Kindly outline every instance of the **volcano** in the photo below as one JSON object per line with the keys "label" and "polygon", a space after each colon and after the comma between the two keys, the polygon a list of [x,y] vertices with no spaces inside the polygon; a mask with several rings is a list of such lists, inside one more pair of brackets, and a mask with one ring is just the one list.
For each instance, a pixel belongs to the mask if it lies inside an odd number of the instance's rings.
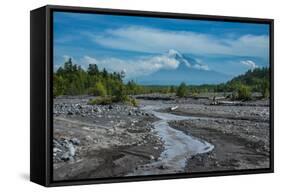
{"label": "volcano", "polygon": [[231,76],[209,69],[208,66],[201,63],[196,59],[192,57],[181,53],[176,50],[172,49],[167,52],[165,56],[174,61],[179,65],[175,68],[165,69],[160,69],[157,71],[148,75],[143,76],[138,78],[137,81],[139,84],[146,85],[178,85],[183,82],[193,85],[206,84],[216,84],[225,82],[231,79]]}

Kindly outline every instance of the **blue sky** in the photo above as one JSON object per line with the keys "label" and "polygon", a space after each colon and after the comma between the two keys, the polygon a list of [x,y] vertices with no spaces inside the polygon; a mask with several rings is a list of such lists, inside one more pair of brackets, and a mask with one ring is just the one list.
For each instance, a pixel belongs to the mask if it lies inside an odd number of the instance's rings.
{"label": "blue sky", "polygon": [[209,70],[218,72],[233,76],[243,73],[249,69],[258,67],[269,66],[269,25],[263,24],[256,24],[229,22],[191,20],[156,18],[125,16],[118,16],[95,14],[54,12],[54,64],[56,69],[63,64],[65,60],[71,57],[75,63],[81,65],[86,68],[89,63],[96,63],[101,68],[106,68],[110,71],[125,71],[128,79],[150,74],[162,69],[173,69],[177,68],[179,63],[169,56],[169,50],[174,50],[186,56],[193,58],[200,66],[205,66],[200,70]]}

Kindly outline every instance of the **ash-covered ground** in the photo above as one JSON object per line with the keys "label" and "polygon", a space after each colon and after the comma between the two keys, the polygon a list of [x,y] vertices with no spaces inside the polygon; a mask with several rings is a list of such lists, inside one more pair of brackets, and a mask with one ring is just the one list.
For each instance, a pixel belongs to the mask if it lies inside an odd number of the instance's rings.
{"label": "ash-covered ground", "polygon": [[63,96],[54,99],[54,125],[53,156],[54,180],[66,180],[143,175],[150,175],[192,172],[268,168],[270,151],[269,144],[269,100],[263,100],[247,102],[240,102],[212,105],[212,100],[206,99],[179,99],[174,97],[162,95],[137,97],[140,104],[138,108],[119,103],[108,105],[88,105],[89,96]]}
{"label": "ash-covered ground", "polygon": [[122,104],[104,105],[88,105],[89,96],[81,97],[62,97],[54,100],[54,135],[53,144],[54,180],[80,179],[123,176],[131,172],[138,165],[143,165],[158,158],[163,149],[163,144],[158,135],[154,133],[152,124],[156,119],[153,115],[137,108]]}

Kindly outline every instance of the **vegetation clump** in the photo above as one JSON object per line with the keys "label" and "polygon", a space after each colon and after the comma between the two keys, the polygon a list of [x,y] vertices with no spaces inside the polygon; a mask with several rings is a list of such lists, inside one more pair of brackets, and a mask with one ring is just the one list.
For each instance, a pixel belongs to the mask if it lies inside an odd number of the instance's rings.
{"label": "vegetation clump", "polygon": [[98,97],[93,99],[89,99],[88,104],[91,105],[109,105],[115,103],[119,103],[117,102],[128,104],[126,105],[130,105],[136,107],[139,105],[138,101],[134,98],[128,96],[123,100],[122,101],[117,98],[118,97],[110,96],[105,96],[103,97]]}
{"label": "vegetation clump", "polygon": [[99,96],[105,96],[107,95],[107,91],[103,84],[101,82],[97,82],[94,86],[89,88],[88,90],[88,94],[90,95]]}
{"label": "vegetation clump", "polygon": [[237,97],[238,100],[249,100],[251,99],[251,95],[252,95],[251,91],[249,87],[245,85],[240,85],[237,91],[238,94]]}

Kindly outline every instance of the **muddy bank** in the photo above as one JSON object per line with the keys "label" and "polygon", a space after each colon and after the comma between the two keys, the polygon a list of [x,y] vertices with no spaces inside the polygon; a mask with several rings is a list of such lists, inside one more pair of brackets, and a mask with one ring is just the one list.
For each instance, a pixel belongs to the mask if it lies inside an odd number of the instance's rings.
{"label": "muddy bank", "polygon": [[176,121],[170,122],[170,126],[185,132],[186,133],[209,142],[214,145],[214,149],[208,153],[193,156],[187,163],[187,172],[198,172],[230,170],[248,169],[269,168],[269,127],[268,122],[257,122],[241,120],[215,119],[189,119],[191,120]]}

